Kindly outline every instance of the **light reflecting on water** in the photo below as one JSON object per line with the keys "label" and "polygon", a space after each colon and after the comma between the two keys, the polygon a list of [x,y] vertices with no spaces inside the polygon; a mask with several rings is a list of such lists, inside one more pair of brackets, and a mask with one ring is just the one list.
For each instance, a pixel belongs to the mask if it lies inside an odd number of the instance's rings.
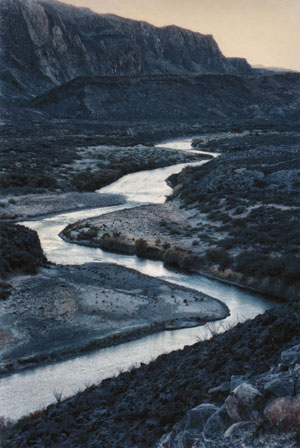
{"label": "light reflecting on water", "polygon": [[[161,261],[144,260],[134,256],[114,254],[95,249],[67,243],[58,237],[59,233],[69,224],[85,218],[92,217],[140,205],[144,203],[163,203],[171,190],[164,181],[167,177],[182,170],[185,165],[199,165],[207,162],[203,161],[190,164],[183,164],[155,170],[128,175],[111,185],[101,190],[101,192],[124,194],[130,202],[124,205],[61,214],[36,221],[22,223],[38,232],[44,252],[50,261],[60,264],[75,264],[79,265],[89,262],[109,262],[124,266],[154,277],[159,277],[174,283],[195,289],[221,300],[229,307],[231,314],[228,318],[220,322],[210,323],[200,327],[162,332],[114,347],[99,350],[91,354],[7,377],[0,381],[0,390],[1,416],[17,419],[24,415],[42,408],[55,401],[54,393],[58,393],[65,397],[72,395],[91,384],[96,383],[142,362],[147,363],[158,356],[208,338],[215,332],[223,332],[225,329],[255,316],[274,306],[272,302],[264,298],[233,286],[228,285],[197,275],[190,275],[166,269]],[[190,149],[191,140],[164,143],[163,146],[175,149]]]}

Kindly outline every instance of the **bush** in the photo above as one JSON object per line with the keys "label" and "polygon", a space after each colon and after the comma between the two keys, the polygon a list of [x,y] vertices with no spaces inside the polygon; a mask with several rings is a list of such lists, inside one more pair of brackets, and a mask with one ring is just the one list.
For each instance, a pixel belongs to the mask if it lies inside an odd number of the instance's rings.
{"label": "bush", "polygon": [[147,241],[141,238],[135,241],[135,248],[137,255],[145,255],[146,250],[148,246]]}
{"label": "bush", "polygon": [[285,257],[285,261],[284,276],[287,282],[288,283],[292,283],[300,281],[300,257],[294,256],[290,256],[292,257]]}
{"label": "bush", "polygon": [[183,256],[183,252],[178,250],[172,249],[170,249],[166,251],[164,255],[164,262],[168,265],[176,267],[180,267],[181,265],[180,260],[181,260]]}
{"label": "bush", "polygon": [[37,266],[43,265],[46,260],[43,254],[37,234],[33,231],[22,226],[5,223],[1,223],[0,228],[0,276],[5,277],[8,273],[12,273],[15,271],[19,271],[27,273],[35,273]]}
{"label": "bush", "polygon": [[256,252],[241,252],[236,258],[236,269],[240,272],[247,275],[254,275],[258,273],[261,273],[262,267],[262,261],[267,261],[266,260],[266,258],[262,260],[263,257],[258,255]]}
{"label": "bush", "polygon": [[206,252],[206,256],[207,260],[211,263],[213,263],[225,268],[229,266],[232,262],[232,260],[229,254],[225,251],[224,250],[215,248],[216,249],[208,249]]}
{"label": "bush", "polygon": [[122,176],[122,172],[118,170],[110,169],[105,169],[92,172],[84,172],[74,175],[72,182],[78,191],[86,191],[91,192],[101,188],[111,183],[117,179]]}

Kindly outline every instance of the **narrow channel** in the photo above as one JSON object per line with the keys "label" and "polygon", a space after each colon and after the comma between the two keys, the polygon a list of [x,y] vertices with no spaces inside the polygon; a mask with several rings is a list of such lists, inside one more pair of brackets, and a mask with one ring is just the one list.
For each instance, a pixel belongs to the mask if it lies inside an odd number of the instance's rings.
{"label": "narrow channel", "polygon": [[[203,292],[224,302],[230,309],[230,316],[221,322],[210,323],[199,327],[162,332],[127,343],[101,350],[69,360],[11,375],[0,380],[1,416],[15,420],[29,413],[43,408],[55,401],[55,395],[66,397],[73,395],[90,385],[117,374],[141,363],[147,363],[158,356],[211,337],[212,333],[224,331],[240,322],[253,318],[275,305],[273,301],[245,290],[197,275],[191,275],[167,269],[161,261],[143,260],[138,257],[107,253],[99,249],[89,248],[67,243],[57,235],[69,224],[78,220],[109,213],[131,207],[136,207],[146,203],[156,204],[163,203],[171,191],[165,181],[170,175],[181,171],[187,165],[202,165],[208,161],[201,161],[131,174],[100,190],[99,193],[113,193],[124,194],[128,201],[125,205],[65,213],[35,221],[21,223],[38,232],[43,249],[49,261],[66,265],[82,264],[92,262],[103,262],[116,263],[154,277],[158,277]],[[191,140],[178,140],[159,145],[177,150],[191,150]]]}

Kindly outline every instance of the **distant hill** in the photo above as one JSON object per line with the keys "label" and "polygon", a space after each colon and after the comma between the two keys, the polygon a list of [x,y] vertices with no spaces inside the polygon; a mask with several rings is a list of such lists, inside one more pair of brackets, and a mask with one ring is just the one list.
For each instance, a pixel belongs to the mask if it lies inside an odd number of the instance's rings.
{"label": "distant hill", "polygon": [[190,76],[183,75],[177,76],[160,75],[154,76],[119,77],[80,77],[48,92],[32,101],[31,107],[52,117],[92,119],[108,119],[117,120],[124,119],[124,110],[127,119],[135,120],[140,119],[195,119],[205,121],[229,119],[237,121],[241,119],[256,119],[261,121],[284,118],[298,118],[300,114],[300,74],[278,74],[265,76],[206,75]]}
{"label": "distant hill", "polygon": [[1,22],[0,33],[0,93],[3,101],[14,102],[25,101],[48,90],[81,76],[104,76],[170,74],[203,74],[210,73],[248,75],[252,73],[252,69],[245,59],[225,58],[212,36],[199,34],[174,26],[158,28],[147,23],[122,18],[112,15],[99,15],[85,8],[78,8],[52,0],[0,0],[0,18]]}
{"label": "distant hill", "polygon": [[300,73],[295,70],[290,69],[286,68],[278,67],[267,67],[263,65],[259,64],[257,65],[252,65],[252,68],[256,70],[259,70],[263,72],[283,73]]}

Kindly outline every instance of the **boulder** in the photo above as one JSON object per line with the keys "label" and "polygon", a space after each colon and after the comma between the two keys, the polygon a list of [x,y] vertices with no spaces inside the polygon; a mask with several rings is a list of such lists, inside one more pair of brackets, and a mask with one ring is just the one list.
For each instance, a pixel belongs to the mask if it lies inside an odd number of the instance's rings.
{"label": "boulder", "polygon": [[219,410],[217,407],[211,404],[206,404],[204,403],[189,411],[182,421],[176,425],[176,429],[185,430],[195,430],[198,432],[202,432],[207,421],[213,414]]}
{"label": "boulder", "polygon": [[209,417],[209,418],[206,423],[204,428],[204,432],[205,438],[209,439],[213,439],[224,436],[223,435],[225,430],[225,426],[223,418],[223,412],[219,410]]}
{"label": "boulder", "polygon": [[292,365],[298,363],[300,363],[300,344],[282,352],[281,355],[281,362],[285,365]]}
{"label": "boulder", "polygon": [[294,392],[294,384],[291,379],[276,378],[266,383],[264,387],[264,390],[269,393],[276,397],[281,397],[292,396]]}
{"label": "boulder", "polygon": [[224,437],[230,439],[231,442],[235,444],[239,443],[239,445],[235,445],[237,446],[241,446],[240,444],[243,443],[248,442],[253,436],[256,430],[258,425],[255,422],[251,421],[243,421],[234,424],[230,426],[227,430],[224,435]]}
{"label": "boulder", "polygon": [[255,387],[248,383],[244,382],[234,389],[231,395],[226,399],[225,403],[225,407],[228,414],[233,420],[237,422],[244,420],[255,420],[259,419],[259,417],[257,409],[259,404],[259,400],[262,395]]}
{"label": "boulder", "polygon": [[[186,447],[187,448],[202,437],[202,433],[205,427],[206,423],[212,415],[216,414],[219,409],[215,406],[211,404],[202,404],[189,411],[185,417],[179,422],[175,425],[171,433],[169,433],[161,438],[157,445],[157,448],[173,448],[178,447],[182,448]],[[211,426],[212,427],[214,423],[212,421]]]}

